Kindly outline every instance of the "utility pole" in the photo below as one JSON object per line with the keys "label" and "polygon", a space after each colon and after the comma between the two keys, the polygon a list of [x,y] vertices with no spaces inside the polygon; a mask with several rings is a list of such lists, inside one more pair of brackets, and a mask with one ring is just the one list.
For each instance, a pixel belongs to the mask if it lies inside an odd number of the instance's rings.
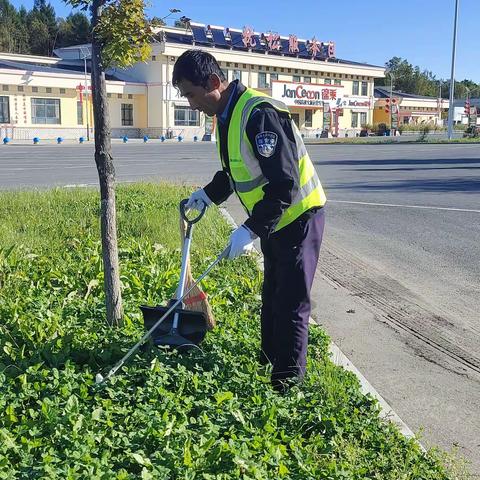
{"label": "utility pole", "polygon": [[390,129],[392,129],[392,110],[393,105],[392,101],[393,97],[393,76],[392,72],[388,73],[390,74]]}
{"label": "utility pole", "polygon": [[459,0],[455,0],[455,6],[454,29],[453,37],[452,58],[451,70],[450,87],[449,107],[448,118],[448,139],[452,140],[454,111],[453,106],[454,99],[455,77],[455,65],[456,49],[457,31]]}

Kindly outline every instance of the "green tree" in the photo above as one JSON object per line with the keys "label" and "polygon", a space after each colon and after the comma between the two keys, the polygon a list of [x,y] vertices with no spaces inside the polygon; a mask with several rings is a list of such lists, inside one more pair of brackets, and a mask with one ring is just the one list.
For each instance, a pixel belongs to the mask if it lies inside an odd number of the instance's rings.
{"label": "green tree", "polygon": [[[449,95],[450,84],[449,80],[437,79],[435,75],[430,71],[426,70],[421,70],[419,66],[414,67],[405,59],[398,57],[394,57],[385,63],[386,71],[386,77],[375,82],[377,86],[384,86],[389,89],[392,81],[394,90],[401,91],[405,93],[427,96],[437,97],[441,94],[441,98],[448,99]],[[470,91],[470,96],[480,96],[480,85],[470,80],[464,80],[460,82],[455,81],[455,98],[465,98]]]}
{"label": "green tree", "polygon": [[35,0],[33,8],[27,15],[27,20],[30,42],[30,47],[31,53],[38,55],[48,56],[52,55],[53,50],[58,30],[56,17],[54,9],[51,4],[47,4],[45,0]]}
{"label": "green tree", "polygon": [[95,127],[95,160],[99,177],[100,190],[102,250],[106,299],[107,322],[114,327],[122,323],[123,314],[118,255],[115,196],[115,173],[111,145],[111,134],[106,87],[105,71],[109,66],[127,67],[139,61],[144,61],[150,56],[153,34],[150,24],[145,15],[145,5],[143,0],[63,0],[69,5],[91,11],[92,54],[91,58],[92,70],[92,90]]}
{"label": "green tree", "polygon": [[28,47],[28,39],[26,25],[22,24],[22,18],[13,5],[7,0],[0,0],[0,51],[12,53],[27,53]]}
{"label": "green tree", "polygon": [[29,19],[29,38],[30,52],[35,55],[49,56],[50,52],[50,37],[48,27],[38,15],[32,15]]}
{"label": "green tree", "polygon": [[58,20],[58,30],[59,32],[55,46],[57,48],[75,45],[90,43],[91,39],[90,33],[91,29],[90,22],[87,16],[80,12],[68,15],[67,20],[61,19]]}

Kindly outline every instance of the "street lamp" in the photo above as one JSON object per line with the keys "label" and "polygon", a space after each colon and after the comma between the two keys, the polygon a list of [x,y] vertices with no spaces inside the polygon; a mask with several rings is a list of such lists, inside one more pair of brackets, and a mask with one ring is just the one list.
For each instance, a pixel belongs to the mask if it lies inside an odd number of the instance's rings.
{"label": "street lamp", "polygon": [[89,123],[89,112],[88,93],[87,70],[87,58],[92,56],[88,46],[81,46],[79,50],[82,57],[84,61],[84,69],[85,93],[86,115],[87,140],[88,141],[90,140]]}
{"label": "street lamp", "polygon": [[173,8],[169,9],[169,14],[161,18],[161,20],[164,20],[173,14],[182,12],[181,11],[181,10],[176,8]]}
{"label": "street lamp", "polygon": [[455,81],[455,66],[456,48],[457,30],[458,16],[459,0],[455,0],[455,6],[454,29],[453,37],[452,58],[451,70],[450,87],[449,105],[448,120],[448,139],[452,140],[453,122],[454,114],[453,109]]}

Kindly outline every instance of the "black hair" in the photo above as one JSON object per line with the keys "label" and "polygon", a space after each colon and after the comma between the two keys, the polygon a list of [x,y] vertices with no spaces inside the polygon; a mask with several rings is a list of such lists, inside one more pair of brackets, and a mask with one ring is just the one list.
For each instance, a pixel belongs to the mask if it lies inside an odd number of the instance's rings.
{"label": "black hair", "polygon": [[210,75],[215,74],[219,77],[222,82],[227,80],[217,61],[210,53],[197,49],[191,49],[184,52],[177,60],[174,66],[172,80],[173,86],[178,86],[179,81],[186,80],[190,81],[193,85],[205,87]]}

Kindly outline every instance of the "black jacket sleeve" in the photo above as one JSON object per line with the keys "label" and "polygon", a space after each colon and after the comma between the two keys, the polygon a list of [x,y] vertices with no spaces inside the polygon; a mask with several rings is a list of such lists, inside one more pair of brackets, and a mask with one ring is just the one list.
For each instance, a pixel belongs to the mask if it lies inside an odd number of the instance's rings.
{"label": "black jacket sleeve", "polygon": [[228,174],[222,170],[216,172],[211,182],[204,187],[204,190],[208,197],[216,204],[220,204],[226,200],[230,196],[233,191]]}
{"label": "black jacket sleeve", "polygon": [[[287,114],[282,114],[268,104],[260,104],[252,113],[247,123],[246,132],[263,174],[270,181],[264,188],[265,196],[254,207],[250,217],[244,224],[260,237],[266,238],[273,232],[282,214],[292,203],[298,190],[299,182],[299,172],[297,148],[292,129],[291,120]],[[265,137],[276,141],[273,152],[261,148],[262,144]],[[262,135],[267,131],[267,135]]]}

